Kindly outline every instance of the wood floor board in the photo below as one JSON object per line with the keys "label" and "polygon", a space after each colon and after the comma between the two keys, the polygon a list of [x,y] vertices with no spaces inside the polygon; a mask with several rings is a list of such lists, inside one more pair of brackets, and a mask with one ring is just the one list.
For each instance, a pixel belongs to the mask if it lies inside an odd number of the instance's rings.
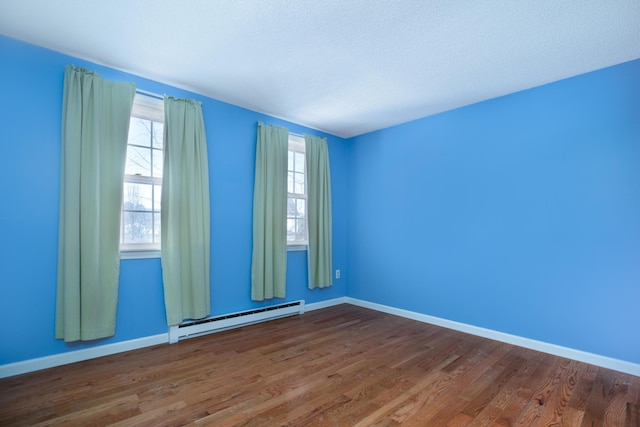
{"label": "wood floor board", "polygon": [[600,368],[597,374],[586,404],[585,411],[581,426],[585,426],[604,425],[604,417],[606,406],[609,396],[609,392],[613,384],[614,379],[612,371],[607,370]]}
{"label": "wood floor board", "polygon": [[614,384],[610,393],[610,398],[607,404],[604,417],[604,425],[610,425],[614,423],[619,419],[624,419],[626,415],[627,401],[626,397],[628,393],[629,383],[629,376],[621,374],[614,379]]}
{"label": "wood floor board", "polygon": [[[515,355],[510,364],[506,366],[502,372],[497,376],[479,393],[466,405],[462,412],[475,419],[482,419],[484,424],[489,419],[496,418],[503,408],[502,402],[507,401],[509,383],[524,369],[526,373],[528,367],[526,360],[521,358],[519,355]],[[483,411],[486,412],[480,417]]]}
{"label": "wood floor board", "polygon": [[540,354],[540,360],[529,378],[521,386],[512,397],[498,417],[491,425],[498,426],[514,426],[520,420],[530,416],[528,413],[533,410],[537,409],[538,401],[534,401],[534,397],[536,390],[540,388],[553,372],[555,364],[560,362],[559,358],[546,354]]}
{"label": "wood floor board", "polygon": [[[496,341],[495,351],[487,354],[485,350],[475,352],[477,358],[468,359],[468,364],[459,366],[458,370],[460,377],[453,377],[454,385],[447,385],[440,393],[425,404],[408,419],[414,424],[429,425],[439,423],[457,413],[462,412],[468,407],[471,401],[477,398],[500,371],[505,368],[505,363],[512,358],[508,348],[500,345]],[[497,367],[494,373],[489,373],[491,368]],[[454,402],[460,405],[458,407]]]}
{"label": "wood floor board", "polygon": [[590,426],[640,427],[640,378],[634,376],[399,317],[347,304],[183,341],[175,345],[165,344],[26,374],[0,380],[0,426],[108,425],[119,426],[367,426]]}
{"label": "wood floor board", "polygon": [[543,354],[534,351],[520,348],[518,352],[519,360],[520,364],[516,363],[517,367],[517,371],[513,374],[493,397],[491,401],[475,416],[475,420],[471,425],[478,426],[487,426],[492,425],[510,404],[518,398],[518,391],[522,389],[530,378],[542,359]]}
{"label": "wood floor board", "polygon": [[628,396],[626,404],[625,415],[625,427],[635,427],[640,426],[640,382],[635,380],[635,378],[630,376],[630,380],[628,390]]}

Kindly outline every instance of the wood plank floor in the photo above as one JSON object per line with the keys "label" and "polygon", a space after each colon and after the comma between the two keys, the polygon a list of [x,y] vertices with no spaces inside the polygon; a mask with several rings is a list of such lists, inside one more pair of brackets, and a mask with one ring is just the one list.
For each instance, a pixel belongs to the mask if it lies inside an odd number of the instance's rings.
{"label": "wood plank floor", "polygon": [[296,316],[172,344],[161,345],[0,380],[0,426],[90,425],[155,426],[200,425],[227,426],[546,426],[640,426],[640,378],[594,366],[349,305],[341,305]]}

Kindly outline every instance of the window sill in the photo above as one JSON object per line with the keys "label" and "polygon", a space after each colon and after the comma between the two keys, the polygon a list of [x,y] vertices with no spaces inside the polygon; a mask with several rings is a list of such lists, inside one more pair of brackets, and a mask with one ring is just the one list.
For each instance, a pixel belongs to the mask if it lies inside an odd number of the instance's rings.
{"label": "window sill", "polygon": [[147,249],[148,250],[120,250],[120,259],[142,259],[161,258],[161,251],[156,249],[151,250]]}
{"label": "window sill", "polygon": [[287,251],[307,251],[308,247],[307,245],[287,245]]}

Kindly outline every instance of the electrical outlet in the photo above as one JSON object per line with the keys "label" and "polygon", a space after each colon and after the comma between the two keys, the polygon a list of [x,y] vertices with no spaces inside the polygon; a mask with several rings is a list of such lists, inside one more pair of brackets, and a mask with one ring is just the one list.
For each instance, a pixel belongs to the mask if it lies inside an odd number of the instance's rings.
{"label": "electrical outlet", "polygon": [[340,279],[340,270],[338,270],[340,269],[336,270],[335,275],[336,279]]}

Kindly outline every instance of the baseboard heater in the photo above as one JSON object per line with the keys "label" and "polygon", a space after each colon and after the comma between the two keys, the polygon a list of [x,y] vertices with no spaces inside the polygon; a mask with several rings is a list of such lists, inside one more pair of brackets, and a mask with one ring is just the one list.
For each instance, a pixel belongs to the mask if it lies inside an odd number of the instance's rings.
{"label": "baseboard heater", "polygon": [[275,319],[304,313],[305,300],[300,300],[292,302],[266,307],[259,308],[228,314],[209,317],[202,319],[186,321],[176,326],[169,327],[169,343],[175,343],[184,339],[222,331],[243,326],[267,321]]}

